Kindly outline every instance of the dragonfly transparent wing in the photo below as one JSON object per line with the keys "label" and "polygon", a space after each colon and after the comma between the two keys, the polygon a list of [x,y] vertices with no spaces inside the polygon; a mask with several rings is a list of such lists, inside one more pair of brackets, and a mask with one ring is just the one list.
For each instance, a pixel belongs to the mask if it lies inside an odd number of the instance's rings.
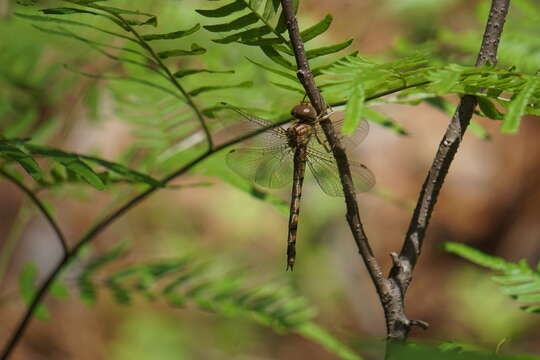
{"label": "dragonfly transparent wing", "polygon": [[[243,121],[240,121],[238,131],[242,134],[246,134],[261,128],[273,125],[273,123],[265,119],[263,119],[248,113],[239,108],[226,103],[225,107],[239,114]],[[265,131],[255,137],[250,142],[262,147],[269,147],[278,146],[287,141],[287,135],[286,130],[282,127],[276,127]]]}
{"label": "dragonfly transparent wing", "polygon": [[291,149],[285,145],[283,146],[268,148],[243,148],[231,150],[227,155],[227,162],[228,166],[241,176],[250,181],[267,188],[280,188],[291,182],[293,177],[293,157]]}
{"label": "dragonfly transparent wing", "polygon": [[[342,186],[337,166],[333,158],[324,153],[309,149],[308,151],[307,164],[320,187],[327,194],[331,196],[343,196]],[[356,192],[365,192],[371,189],[375,183],[375,178],[372,172],[363,164],[355,162],[349,162],[352,177]]]}
{"label": "dragonfly transparent wing", "polygon": [[[351,149],[356,148],[365,139],[369,132],[369,124],[367,120],[362,120],[357,128],[354,133],[348,136],[341,133],[341,128],[343,124],[343,119],[332,121],[332,123],[336,132],[340,138],[346,149]],[[316,127],[317,136],[322,140],[326,142],[326,137],[319,123]]]}

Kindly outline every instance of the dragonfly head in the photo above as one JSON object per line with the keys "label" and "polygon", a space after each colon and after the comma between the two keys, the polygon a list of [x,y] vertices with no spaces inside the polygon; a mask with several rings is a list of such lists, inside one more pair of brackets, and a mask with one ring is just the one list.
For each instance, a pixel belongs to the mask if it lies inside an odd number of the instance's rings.
{"label": "dragonfly head", "polygon": [[302,103],[297,105],[292,109],[291,114],[293,116],[297,119],[303,122],[308,123],[312,123],[316,121],[317,117],[317,113],[313,106],[311,104],[307,103]]}

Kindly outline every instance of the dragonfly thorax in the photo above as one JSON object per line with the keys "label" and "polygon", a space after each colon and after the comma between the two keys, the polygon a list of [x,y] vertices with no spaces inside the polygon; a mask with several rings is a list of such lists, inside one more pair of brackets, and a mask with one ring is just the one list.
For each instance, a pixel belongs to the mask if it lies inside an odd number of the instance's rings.
{"label": "dragonfly thorax", "polygon": [[302,123],[298,123],[287,129],[288,144],[291,148],[295,148],[301,145],[307,145],[312,134],[313,130],[312,125]]}
{"label": "dragonfly thorax", "polygon": [[314,123],[317,119],[317,113],[313,106],[311,104],[307,103],[303,103],[296,105],[291,111],[291,115],[297,119],[301,122],[308,123]]}

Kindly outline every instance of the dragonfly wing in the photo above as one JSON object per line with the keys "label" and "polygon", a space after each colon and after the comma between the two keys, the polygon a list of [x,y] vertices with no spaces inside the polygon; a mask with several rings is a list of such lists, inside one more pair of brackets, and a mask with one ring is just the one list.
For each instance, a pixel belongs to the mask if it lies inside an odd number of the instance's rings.
{"label": "dragonfly wing", "polygon": [[[317,152],[310,150],[308,154],[308,158],[307,162],[310,169],[318,184],[325,193],[331,196],[343,197],[343,190],[337,166],[333,158],[330,157],[323,153]],[[365,192],[371,189],[375,183],[375,178],[372,172],[363,164],[355,162],[349,162],[352,177],[356,192]]]}
{"label": "dragonfly wing", "polygon": [[[265,119],[263,119],[246,112],[239,108],[229,104],[225,107],[237,113],[243,121],[240,122],[238,131],[241,133],[249,133],[261,128],[272,126],[273,123]],[[258,135],[254,138],[254,142],[259,144],[262,146],[275,146],[286,141],[287,137],[286,130],[282,127],[279,126],[268,130]]]}
{"label": "dragonfly wing", "polygon": [[[342,135],[341,130],[344,120],[340,119],[341,120],[331,121],[334,126],[335,130],[340,138],[346,149],[353,149],[357,147],[365,139],[369,132],[369,124],[367,120],[362,119],[354,133],[350,135]],[[317,136],[321,139],[327,140],[322,129],[319,124],[316,128]]]}
{"label": "dragonfly wing", "polygon": [[244,148],[231,150],[227,155],[227,160],[228,166],[241,176],[250,181],[267,188],[279,188],[291,182],[293,175],[293,159],[291,149],[285,146],[273,148]]}

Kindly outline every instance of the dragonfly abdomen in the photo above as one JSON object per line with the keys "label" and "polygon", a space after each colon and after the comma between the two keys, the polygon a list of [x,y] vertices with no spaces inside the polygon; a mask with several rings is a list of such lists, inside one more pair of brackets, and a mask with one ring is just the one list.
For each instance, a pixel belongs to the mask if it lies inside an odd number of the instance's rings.
{"label": "dragonfly abdomen", "polygon": [[307,147],[305,144],[301,144],[295,148],[294,159],[294,172],[291,196],[290,212],[287,247],[287,269],[293,270],[296,253],[296,241],[300,207],[300,201],[302,194],[302,188],[306,165]]}

